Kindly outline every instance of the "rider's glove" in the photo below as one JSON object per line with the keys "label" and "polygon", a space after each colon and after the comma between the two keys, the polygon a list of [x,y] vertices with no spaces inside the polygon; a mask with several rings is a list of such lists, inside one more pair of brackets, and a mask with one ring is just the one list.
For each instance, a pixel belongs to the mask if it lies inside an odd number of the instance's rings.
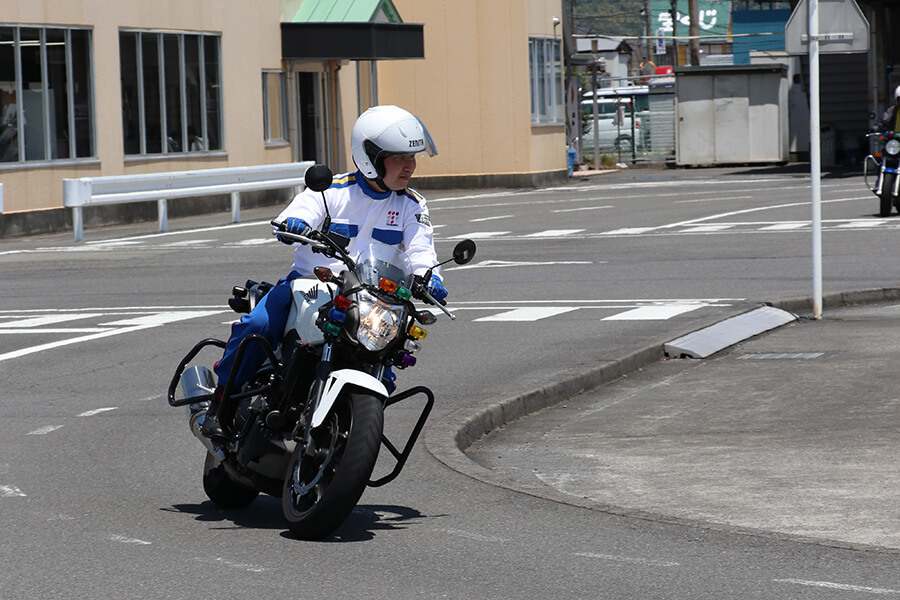
{"label": "rider's glove", "polygon": [[[289,217],[285,219],[283,226],[284,231],[293,234],[305,236],[310,232],[310,226],[305,221],[296,217]],[[290,245],[294,243],[294,240],[278,235],[275,237],[281,242]]]}
{"label": "rider's glove", "polygon": [[431,296],[437,301],[443,303],[443,300],[448,296],[448,291],[444,286],[441,279],[436,275],[432,275],[426,289]]}

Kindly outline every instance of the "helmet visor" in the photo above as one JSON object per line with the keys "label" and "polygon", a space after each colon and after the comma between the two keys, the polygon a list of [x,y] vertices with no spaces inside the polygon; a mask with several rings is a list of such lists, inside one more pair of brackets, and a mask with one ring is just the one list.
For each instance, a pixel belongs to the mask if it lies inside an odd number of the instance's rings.
{"label": "helmet visor", "polygon": [[427,128],[423,122],[417,116],[416,118],[422,129],[423,135],[425,142],[425,146],[424,151],[428,157],[437,155],[438,153],[437,149],[431,136]]}

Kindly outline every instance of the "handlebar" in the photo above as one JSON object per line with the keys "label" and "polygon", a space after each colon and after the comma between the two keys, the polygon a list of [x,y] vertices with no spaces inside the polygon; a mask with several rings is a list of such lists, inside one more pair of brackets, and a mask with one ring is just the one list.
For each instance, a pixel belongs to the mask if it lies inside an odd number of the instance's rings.
{"label": "handlebar", "polygon": [[[285,223],[274,219],[269,223],[275,228],[274,234],[290,240],[310,245],[313,252],[318,252],[330,257],[339,257],[351,271],[355,268],[355,263],[341,246],[333,240],[329,235],[319,230],[311,229],[308,236],[288,232],[284,230]],[[444,307],[447,302],[437,300],[427,291],[426,283],[423,278],[416,276],[420,283],[416,286],[415,297],[434,305],[454,321],[456,316]]]}

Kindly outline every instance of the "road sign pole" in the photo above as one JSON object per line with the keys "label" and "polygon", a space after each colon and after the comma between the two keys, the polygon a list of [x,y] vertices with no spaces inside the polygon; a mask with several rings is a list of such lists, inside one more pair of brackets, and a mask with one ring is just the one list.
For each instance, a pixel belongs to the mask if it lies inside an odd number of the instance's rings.
{"label": "road sign pole", "polygon": [[[786,25],[785,32],[785,49],[790,56],[808,54],[810,74],[810,161],[812,204],[813,311],[816,319],[821,319],[823,306],[822,289],[821,179],[820,96],[820,72],[819,53],[858,53],[867,52],[869,48],[869,24],[855,0],[799,0]],[[820,27],[826,31],[822,34]]]}
{"label": "road sign pole", "polygon": [[822,283],[822,247],[821,214],[821,165],[820,120],[819,23],[818,0],[808,0],[809,34],[808,40],[810,76],[810,160],[812,203],[812,250],[813,272],[813,311],[815,319],[822,319],[823,298]]}

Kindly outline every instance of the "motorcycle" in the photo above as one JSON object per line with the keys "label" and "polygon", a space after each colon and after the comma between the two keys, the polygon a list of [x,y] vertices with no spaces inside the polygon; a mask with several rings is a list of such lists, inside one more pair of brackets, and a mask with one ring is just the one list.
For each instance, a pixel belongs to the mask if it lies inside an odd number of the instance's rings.
{"label": "motorcycle", "polygon": [[[422,385],[397,393],[385,371],[413,367],[427,327],[438,320],[430,310],[417,308],[413,300],[426,301],[454,320],[455,316],[426,290],[434,268],[445,263],[467,264],[475,254],[475,243],[465,239],[454,248],[453,257],[432,267],[422,276],[415,275],[408,257],[395,247],[374,243],[354,258],[347,254],[349,239],[331,230],[324,192],[326,219],[320,230],[312,230],[304,236],[285,232],[283,224],[272,220],[274,234],[311,246],[312,251],[341,261],[346,268],[336,275],[327,267],[316,267],[315,278],[292,280],[292,304],[283,341],[275,349],[260,335],[249,335],[239,343],[233,368],[221,393],[218,416],[226,441],[213,442],[200,432],[216,387],[213,372],[203,364],[189,366],[205,347],[225,348],[226,342],[211,338],[200,341],[181,360],[168,388],[169,405],[188,407],[189,428],[207,450],[203,473],[203,488],[209,499],[222,508],[245,508],[261,493],[281,497],[283,514],[293,535],[301,539],[321,539],[333,533],[353,510],[367,487],[379,487],[394,480],[402,470],[435,402],[432,391]],[[384,410],[417,395],[425,402],[402,450],[384,435]],[[235,288],[228,304],[237,312],[249,312],[272,286],[251,281]],[[268,358],[250,382],[235,390],[234,379],[248,346],[259,345]],[[307,171],[305,184],[315,192],[330,188],[333,176],[329,168],[318,164]],[[371,480],[382,445],[393,458],[393,468],[381,478]]]}
{"label": "motorcycle", "polygon": [[[878,145],[876,151],[872,154],[867,155],[864,161],[864,179],[867,186],[880,199],[879,208],[880,217],[889,217],[894,206],[900,212],[900,177],[898,177],[898,168],[900,168],[900,132],[885,132],[883,133],[868,133],[867,137],[875,137]],[[878,174],[874,186],[869,184],[869,164],[873,165]]]}

